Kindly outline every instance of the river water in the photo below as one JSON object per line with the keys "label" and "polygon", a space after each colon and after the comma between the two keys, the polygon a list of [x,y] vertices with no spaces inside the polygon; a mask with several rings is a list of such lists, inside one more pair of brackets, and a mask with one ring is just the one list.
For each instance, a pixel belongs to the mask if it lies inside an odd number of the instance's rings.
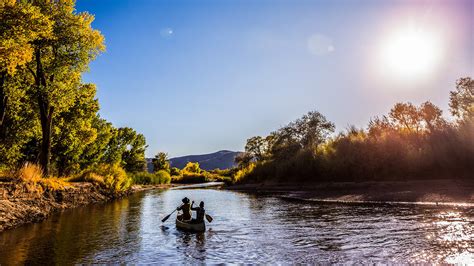
{"label": "river water", "polygon": [[[212,189],[185,189],[183,190],[149,191],[138,193],[127,198],[109,203],[67,210],[54,215],[45,221],[0,233],[0,264],[26,264],[119,263],[268,263],[276,262],[301,263],[327,262],[331,263],[414,262],[474,263],[474,209],[466,207],[448,207],[405,205],[361,205],[305,203],[286,200],[273,195],[259,195]],[[177,231],[174,225],[174,214],[163,226],[160,220],[175,208],[185,195],[196,201],[205,200],[207,212],[215,219],[209,224],[205,233],[196,234]]]}

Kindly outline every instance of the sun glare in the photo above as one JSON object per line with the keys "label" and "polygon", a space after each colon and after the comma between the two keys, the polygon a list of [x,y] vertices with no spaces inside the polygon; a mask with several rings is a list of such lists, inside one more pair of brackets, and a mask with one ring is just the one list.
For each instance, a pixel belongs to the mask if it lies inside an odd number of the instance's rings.
{"label": "sun glare", "polygon": [[410,79],[419,78],[430,73],[436,68],[439,63],[441,54],[441,47],[439,39],[435,34],[425,31],[413,29],[404,29],[392,33],[381,46],[381,55],[383,72],[390,75],[393,78],[399,78]]}

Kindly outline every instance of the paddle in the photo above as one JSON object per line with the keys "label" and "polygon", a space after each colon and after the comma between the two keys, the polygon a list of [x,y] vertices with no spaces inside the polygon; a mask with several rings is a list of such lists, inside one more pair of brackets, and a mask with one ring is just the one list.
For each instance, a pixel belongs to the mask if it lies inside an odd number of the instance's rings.
{"label": "paddle", "polygon": [[175,210],[164,218],[162,220],[163,224],[166,220],[168,220],[171,215],[178,210],[176,208]]}
{"label": "paddle", "polygon": [[210,223],[211,223],[213,219],[210,215],[206,214],[205,216],[207,221]]}

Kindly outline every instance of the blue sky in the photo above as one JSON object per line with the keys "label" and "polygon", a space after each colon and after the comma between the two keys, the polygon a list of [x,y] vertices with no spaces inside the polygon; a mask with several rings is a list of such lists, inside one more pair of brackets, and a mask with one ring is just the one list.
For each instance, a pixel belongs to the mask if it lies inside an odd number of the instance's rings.
{"label": "blue sky", "polygon": [[[206,153],[224,149],[243,150],[247,138],[256,135],[265,135],[311,110],[318,110],[335,123],[339,132],[350,125],[365,127],[372,116],[386,114],[396,101],[410,101],[416,104],[429,100],[447,111],[449,90],[453,89],[456,78],[474,75],[473,58],[473,1],[341,1],[275,1],[225,0],[221,1],[95,0],[77,0],[77,11],[87,11],[97,17],[92,26],[101,31],[106,39],[107,51],[98,57],[84,77],[85,81],[97,84],[101,115],[118,127],[129,126],[144,134],[149,145],[146,156],[151,157],[159,151],[168,152],[170,156]],[[412,27],[437,35],[436,57],[424,66],[425,71],[407,78],[387,66],[380,56],[393,34],[408,27]],[[419,51],[405,58],[410,51],[402,51],[396,64],[409,67]],[[433,39],[425,38],[421,42],[423,52],[434,50]]]}

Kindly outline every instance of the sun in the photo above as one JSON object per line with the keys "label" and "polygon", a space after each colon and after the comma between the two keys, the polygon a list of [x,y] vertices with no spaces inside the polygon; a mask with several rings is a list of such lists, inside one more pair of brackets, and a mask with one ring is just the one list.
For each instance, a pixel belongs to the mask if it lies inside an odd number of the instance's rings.
{"label": "sun", "polygon": [[441,47],[439,39],[436,35],[430,32],[412,28],[407,28],[390,33],[381,46],[381,57],[383,72],[395,78],[402,78],[409,79],[420,78],[429,74],[439,65],[441,54]]}

